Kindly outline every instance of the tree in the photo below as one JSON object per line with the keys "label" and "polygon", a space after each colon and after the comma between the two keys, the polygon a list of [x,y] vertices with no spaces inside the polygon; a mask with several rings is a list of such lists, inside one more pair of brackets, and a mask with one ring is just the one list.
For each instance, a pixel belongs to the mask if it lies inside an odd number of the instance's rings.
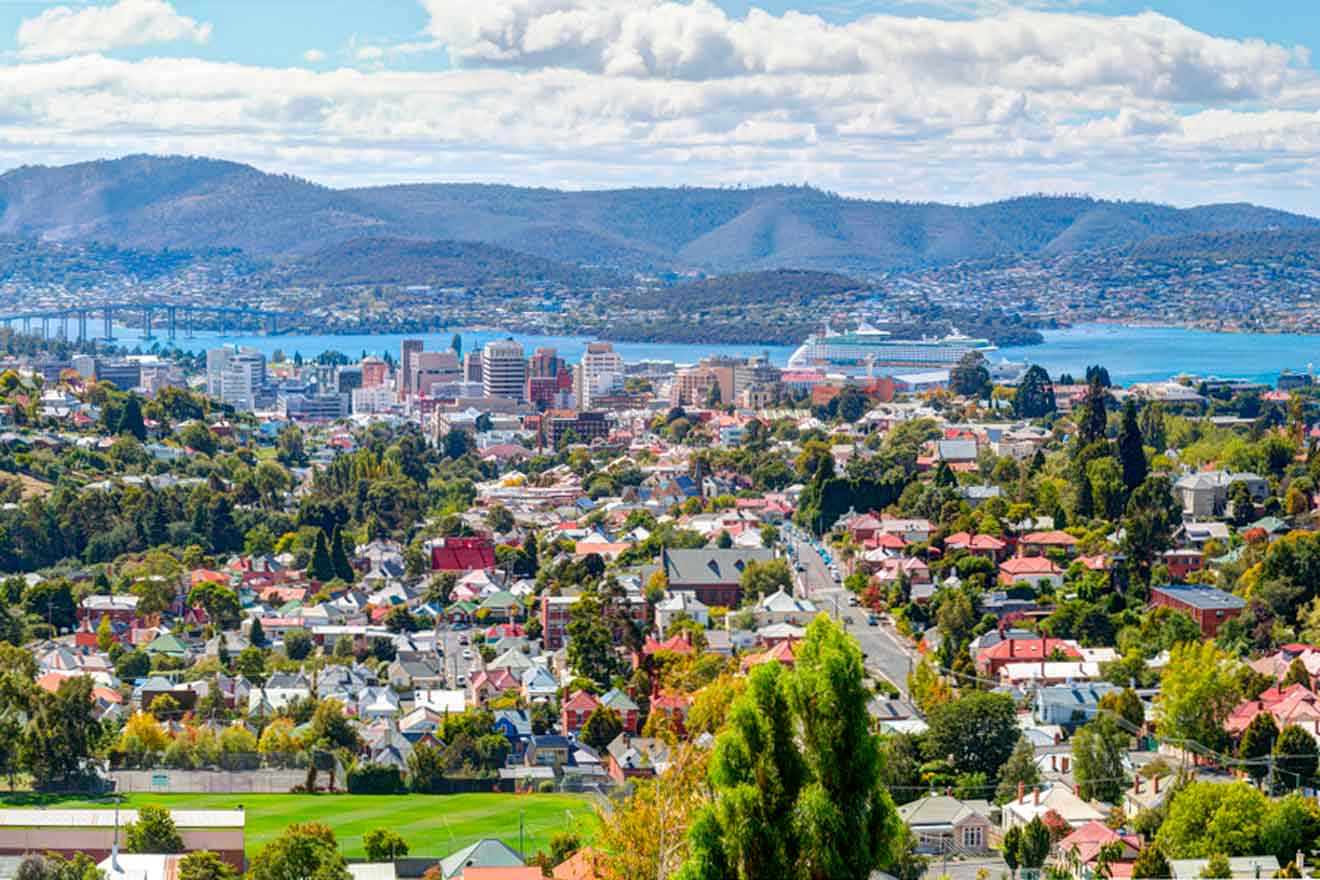
{"label": "tree", "polygon": [[188,601],[190,605],[202,608],[218,630],[231,629],[238,624],[242,609],[238,596],[233,589],[207,580],[194,588],[189,595]]}
{"label": "tree", "polygon": [[1018,740],[1007,762],[1001,767],[999,775],[999,784],[996,791],[996,800],[1003,804],[1016,797],[1019,786],[1026,788],[1036,785],[1040,780],[1039,769],[1035,761],[1035,751],[1030,741],[1023,737]]}
{"label": "tree", "polygon": [[1113,716],[1101,714],[1074,734],[1072,748],[1074,763],[1074,773],[1078,783],[1078,795],[1084,799],[1115,803],[1123,792],[1124,767],[1123,763],[1129,739]]}
{"label": "tree", "polygon": [[968,351],[950,371],[949,387],[956,394],[967,397],[984,397],[989,394],[992,386],[989,371],[984,355],[977,351]]}
{"label": "tree", "polygon": [[125,828],[126,852],[133,853],[167,854],[183,852],[183,840],[169,811],[161,807],[153,805],[143,805],[137,810],[138,821],[127,824]]}
{"label": "tree", "polygon": [[1108,393],[1097,377],[1093,377],[1088,385],[1088,389],[1075,417],[1078,429],[1077,449],[1084,449],[1092,444],[1105,439],[1107,423],[1107,409],[1106,405]]}
{"label": "tree", "polygon": [[108,652],[115,643],[115,636],[113,628],[111,624],[109,615],[105,615],[101,619],[97,627],[97,648],[103,652]]}
{"label": "tree", "polygon": [[1166,738],[1193,741],[1205,747],[1218,748],[1224,743],[1223,722],[1239,700],[1232,664],[1224,653],[1211,641],[1201,643],[1187,642],[1174,645],[1161,680],[1161,688],[1156,700],[1158,732]]}
{"label": "tree", "polygon": [[599,751],[605,749],[623,730],[623,724],[616,710],[601,706],[595,709],[588,718],[583,728],[581,738],[583,742]]}
{"label": "tree", "polygon": [[1014,825],[1005,832],[1002,840],[1001,851],[1003,859],[1010,870],[1010,877],[1015,877],[1020,864],[1018,860],[1018,853],[1021,846],[1022,831],[1021,826]]}
{"label": "tree", "polygon": [[761,877],[787,877],[796,875],[801,839],[791,831],[799,796],[807,776],[807,766],[794,739],[793,716],[780,680],[785,676],[778,664],[762,664],[753,670],[746,690],[736,699],[730,711],[728,724],[717,738],[707,778],[717,797],[694,818],[689,833],[690,855],[678,877],[682,880],[750,880]]}
{"label": "tree", "polygon": [[1294,684],[1300,684],[1310,690],[1311,684],[1311,680],[1310,675],[1304,663],[1303,663],[1299,657],[1294,659],[1289,666],[1283,679],[1279,684],[1280,690],[1285,689]]}
{"label": "tree", "polygon": [[708,751],[689,744],[678,746],[669,770],[655,778],[635,781],[635,794],[609,811],[601,813],[596,843],[603,857],[595,868],[602,880],[630,880],[673,877],[687,859],[689,845],[688,830],[690,821],[710,799],[705,779]]}
{"label": "tree", "polygon": [[407,855],[409,851],[408,844],[402,836],[392,830],[384,828],[376,828],[366,833],[362,838],[367,860],[371,862],[392,862]]}
{"label": "tree", "polygon": [[603,687],[608,687],[613,676],[621,670],[620,658],[615,651],[611,622],[607,619],[602,599],[595,592],[585,592],[573,607],[570,620],[565,629],[569,639],[567,650],[569,664],[577,675],[590,679]]}
{"label": "tree", "polygon": [[1031,365],[1019,382],[1013,398],[1014,414],[1020,418],[1033,419],[1045,416],[1056,410],[1056,401],[1053,385],[1047,372],[1038,365]]}
{"label": "tree", "polygon": [[1146,478],[1148,469],[1143,446],[1143,438],[1138,424],[1136,403],[1134,397],[1129,397],[1124,405],[1121,423],[1116,442],[1117,454],[1121,465],[1123,482],[1129,492],[1143,483]]}
{"label": "tree", "polygon": [[1144,706],[1138,694],[1130,687],[1125,687],[1120,691],[1107,693],[1102,696],[1098,704],[1099,708],[1112,713],[1134,728],[1141,728],[1145,722],[1145,711]]}
{"label": "tree", "polygon": [[101,725],[93,715],[92,680],[88,675],[65,678],[54,693],[39,691],[34,696],[31,713],[23,732],[19,747],[21,760],[33,777],[38,787],[79,777],[85,772],[85,764],[101,736]]}
{"label": "tree", "polygon": [[1289,724],[1280,731],[1274,750],[1274,755],[1279,782],[1287,788],[1295,788],[1310,784],[1316,773],[1318,754],[1315,739],[1301,727],[1295,724]]}
{"label": "tree", "polygon": [[1207,861],[1198,876],[1202,878],[1232,878],[1234,875],[1228,859],[1223,853],[1214,853]]}
{"label": "tree", "polygon": [[1194,782],[1171,798],[1167,814],[1156,835],[1156,841],[1169,859],[1206,858],[1217,852],[1230,856],[1259,855],[1262,828],[1270,809],[1269,799],[1261,792],[1246,782],[1223,784],[1212,782]]}
{"label": "tree", "polygon": [[855,640],[825,615],[818,615],[807,627],[805,638],[798,646],[794,671],[787,683],[790,704],[799,718],[804,755],[811,778],[798,797],[796,829],[800,836],[802,873],[813,880],[828,878],[863,880],[894,856],[903,831],[891,798],[881,785],[881,739],[871,731],[868,709],[872,697],[865,683],[861,652]]}
{"label": "tree", "polygon": [[1038,815],[1029,822],[1022,826],[1015,842],[1015,855],[1018,866],[1027,870],[1038,871],[1044,864],[1049,854],[1052,844],[1049,830]]}
{"label": "tree", "polygon": [[792,583],[792,573],[785,559],[776,558],[763,563],[753,560],[747,562],[740,579],[741,595],[746,598],[760,597],[772,594],[781,589],[790,590]]}
{"label": "tree", "polygon": [[1269,771],[1268,761],[1260,760],[1272,755],[1279,733],[1277,726],[1271,712],[1261,711],[1253,718],[1244,731],[1239,744],[1238,757],[1244,761],[1250,761],[1244,768],[1250,775],[1258,781],[1266,777]]}
{"label": "tree", "polygon": [[330,560],[334,577],[351,584],[355,580],[355,573],[346,551],[342,532],[337,526],[333,534]]}
{"label": "tree", "polygon": [[312,652],[314,645],[311,635],[306,629],[295,628],[287,631],[284,638],[284,650],[286,655],[290,660],[301,661],[307,658]]}
{"label": "tree", "polygon": [[253,617],[249,632],[249,641],[252,646],[258,648],[264,647],[267,641],[262,625],[259,618]]}
{"label": "tree", "polygon": [[130,435],[140,442],[144,442],[146,438],[146,430],[139,398],[134,394],[129,394],[121,412],[118,427],[118,433],[122,435]]}
{"label": "tree", "polygon": [[179,867],[179,880],[237,880],[238,874],[235,869],[222,859],[214,851],[200,850],[188,854],[181,861]]}
{"label": "tree", "polygon": [[997,776],[1002,765],[1009,759],[1021,735],[1012,698],[1005,695],[985,692],[971,692],[955,700],[941,703],[932,707],[928,719],[929,728],[924,746],[929,760],[941,760],[952,756],[953,770],[958,773],[982,772],[989,776]]}
{"label": "tree", "polygon": [[296,823],[287,827],[283,833],[264,847],[252,861],[246,876],[247,880],[335,880],[352,880],[332,829],[318,823]]}
{"label": "tree", "polygon": [[1132,875],[1135,878],[1143,878],[1143,880],[1163,880],[1172,876],[1171,868],[1163,853],[1162,848],[1154,843],[1149,843],[1140,850],[1134,863]]}
{"label": "tree", "polygon": [[323,583],[334,579],[335,573],[334,564],[330,554],[324,529],[317,531],[314,548],[307,569],[307,576],[312,580]]}

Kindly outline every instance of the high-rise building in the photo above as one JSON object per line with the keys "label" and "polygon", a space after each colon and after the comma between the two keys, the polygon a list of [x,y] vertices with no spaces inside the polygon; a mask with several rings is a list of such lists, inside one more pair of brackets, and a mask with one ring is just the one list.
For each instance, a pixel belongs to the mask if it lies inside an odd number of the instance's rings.
{"label": "high-rise building", "polygon": [[[243,349],[230,354],[218,377],[219,400],[240,410],[250,411],[254,409],[256,396],[266,384],[265,356],[258,351]],[[208,386],[210,382],[210,357],[208,352]]]}
{"label": "high-rise building", "polygon": [[525,400],[527,377],[527,363],[522,345],[510,339],[488,342],[481,352],[483,394],[488,397],[500,397],[520,401]]}
{"label": "high-rise building", "polygon": [[388,380],[389,372],[389,365],[383,360],[374,356],[370,356],[361,360],[362,374],[362,388],[372,388],[385,385]]}
{"label": "high-rise building", "polygon": [[420,339],[404,339],[401,344],[401,351],[398,396],[399,400],[406,400],[418,394],[420,388],[413,383],[416,366],[416,358],[424,351],[424,342]]}
{"label": "high-rise building", "polygon": [[566,366],[565,361],[558,356],[556,349],[548,347],[538,347],[529,359],[529,378],[544,378],[557,376]]}
{"label": "high-rise building", "polygon": [[482,366],[482,354],[480,350],[468,352],[463,358],[463,365],[464,381],[481,383],[483,377]]}
{"label": "high-rise building", "polygon": [[590,342],[574,375],[575,393],[578,408],[584,410],[592,408],[592,397],[602,395],[622,388],[624,380],[624,368],[622,359],[608,342]]}
{"label": "high-rise building", "polygon": [[407,380],[410,394],[415,397],[429,396],[434,385],[450,385],[462,381],[463,375],[458,355],[452,350],[418,353],[413,357],[411,371]]}

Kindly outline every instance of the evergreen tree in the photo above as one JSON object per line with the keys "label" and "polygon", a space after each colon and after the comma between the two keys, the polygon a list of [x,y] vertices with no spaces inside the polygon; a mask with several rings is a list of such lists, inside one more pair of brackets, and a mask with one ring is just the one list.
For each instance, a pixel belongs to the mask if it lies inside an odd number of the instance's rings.
{"label": "evergreen tree", "polygon": [[1143,447],[1143,439],[1138,424],[1135,400],[1130,396],[1125,403],[1120,428],[1117,437],[1117,453],[1122,468],[1123,482],[1130,493],[1145,480],[1148,468]]}
{"label": "evergreen tree", "polygon": [[1293,660],[1288,669],[1280,685],[1280,689],[1285,689],[1294,684],[1300,684],[1309,689],[1311,686],[1311,680],[1309,672],[1299,656]]}
{"label": "evergreen tree", "polygon": [[1076,448],[1079,452],[1094,443],[1105,439],[1107,420],[1107,392],[1096,378],[1092,378],[1085,396],[1076,416],[1078,435]]}
{"label": "evergreen tree", "polygon": [[[1246,762],[1264,758],[1273,752],[1279,733],[1273,717],[1269,712],[1261,711],[1249,723],[1243,734],[1239,744],[1238,757]],[[1269,772],[1269,766],[1263,762],[1247,764],[1244,769],[1257,780],[1263,779]]]}
{"label": "evergreen tree", "polygon": [[131,435],[141,442],[146,440],[146,430],[139,400],[136,395],[130,394],[124,406],[118,422],[118,433]]}
{"label": "evergreen tree", "polygon": [[1316,774],[1318,757],[1318,751],[1315,739],[1303,728],[1295,724],[1289,724],[1283,728],[1275,744],[1274,754],[1277,771],[1276,779],[1286,788],[1295,788],[1309,785]]}
{"label": "evergreen tree", "polygon": [[1088,800],[1097,800],[1113,803],[1122,795],[1124,773],[1123,762],[1128,746],[1127,737],[1111,715],[1100,715],[1074,733],[1072,749],[1079,796]]}
{"label": "evergreen tree", "polygon": [[341,530],[336,526],[333,533],[331,552],[331,565],[334,577],[351,584],[355,579],[355,573],[347,554]]}
{"label": "evergreen tree", "polygon": [[1013,399],[1014,414],[1021,418],[1035,419],[1050,414],[1056,410],[1056,400],[1053,386],[1047,372],[1038,365],[1031,365],[1018,384]]}
{"label": "evergreen tree", "polygon": [[977,351],[969,351],[950,371],[949,388],[956,394],[968,397],[984,397],[989,395],[992,386],[989,372],[984,355]]}
{"label": "evergreen tree", "polygon": [[307,575],[310,579],[323,583],[334,579],[335,575],[334,565],[328,548],[324,529],[318,531],[314,548],[307,570]]}
{"label": "evergreen tree", "polygon": [[460,359],[462,358],[463,350],[463,342],[460,334],[455,333],[451,341],[451,348]]}
{"label": "evergreen tree", "polygon": [[265,645],[266,640],[263,628],[259,619],[254,617],[249,633],[249,641],[252,646],[260,648]]}
{"label": "evergreen tree", "polygon": [[1074,476],[1076,489],[1072,517],[1074,521],[1088,520],[1095,515],[1095,505],[1094,496],[1090,479],[1083,466]]}
{"label": "evergreen tree", "polygon": [[1161,880],[1172,877],[1171,868],[1160,846],[1152,842],[1141,849],[1133,866],[1132,876],[1144,880]]}

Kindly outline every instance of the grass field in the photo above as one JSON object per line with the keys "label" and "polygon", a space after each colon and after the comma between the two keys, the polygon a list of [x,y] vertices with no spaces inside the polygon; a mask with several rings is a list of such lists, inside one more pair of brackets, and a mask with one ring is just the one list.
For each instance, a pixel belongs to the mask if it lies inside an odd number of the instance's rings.
{"label": "grass field", "polygon": [[[477,794],[378,796],[362,795],[257,795],[157,794],[127,794],[125,806],[153,804],[175,809],[223,809],[241,806],[246,810],[246,848],[249,858],[292,822],[318,821],[334,829],[346,857],[363,857],[362,836],[373,828],[386,827],[402,835],[409,845],[410,855],[442,857],[482,838],[496,837],[517,850],[519,843],[519,814],[523,814],[523,849],[527,857],[546,846],[551,835],[570,829],[587,839],[594,834],[596,820],[591,801],[578,795],[539,795]],[[42,799],[0,796],[0,802],[14,806],[107,807],[109,801]]]}

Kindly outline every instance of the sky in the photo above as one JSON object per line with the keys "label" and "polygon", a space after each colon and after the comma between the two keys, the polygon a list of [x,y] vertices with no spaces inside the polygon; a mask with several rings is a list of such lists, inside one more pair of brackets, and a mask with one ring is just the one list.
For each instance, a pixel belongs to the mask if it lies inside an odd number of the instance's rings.
{"label": "sky", "polygon": [[663,185],[743,186],[804,182],[852,197],[978,203],[1028,193],[1080,193],[1183,205],[1243,201],[1320,215],[1320,2],[1314,0],[812,0],[146,0],[0,0],[0,168],[80,161],[138,153],[207,155],[340,187],[416,181],[472,181],[575,188]]}

